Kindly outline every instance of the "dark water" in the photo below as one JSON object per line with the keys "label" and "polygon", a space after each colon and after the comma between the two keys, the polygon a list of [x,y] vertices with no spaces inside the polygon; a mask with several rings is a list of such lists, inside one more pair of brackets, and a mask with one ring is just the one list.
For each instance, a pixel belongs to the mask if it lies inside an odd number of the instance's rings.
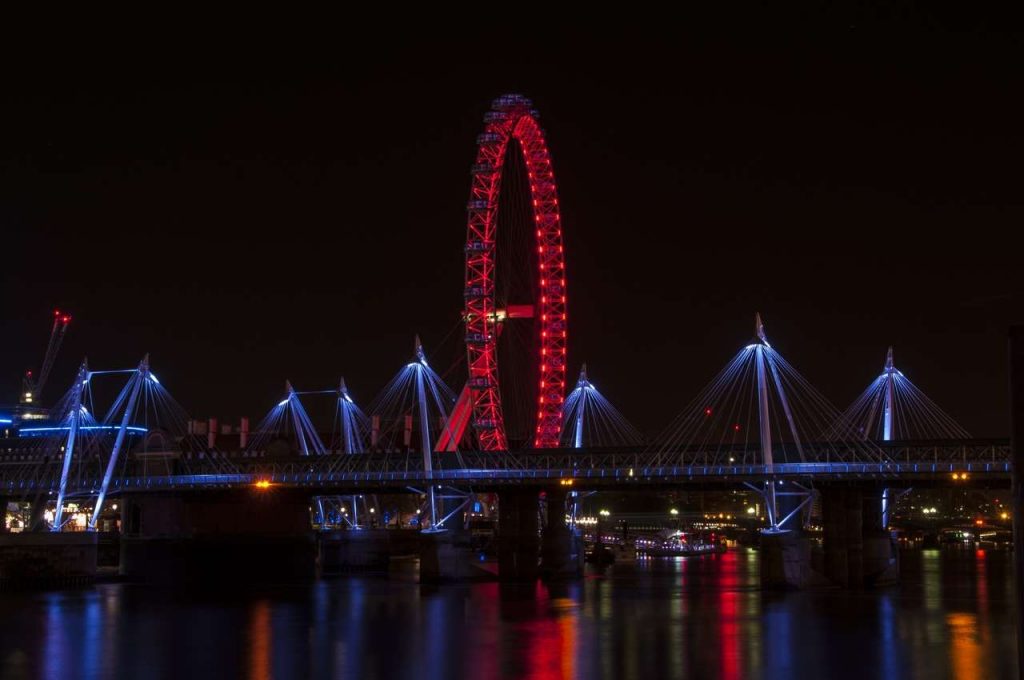
{"label": "dark water", "polygon": [[0,593],[0,678],[329,678],[489,679],[494,678],[858,678],[1016,678],[1011,564],[1008,552],[904,552],[902,585],[877,591],[826,591],[778,594],[757,590],[757,552],[740,551],[718,556],[643,562],[565,585],[512,586],[497,584],[433,587],[379,578],[351,578],[304,586],[230,592],[187,593],[135,585],[101,585],[89,590],[28,594]]}

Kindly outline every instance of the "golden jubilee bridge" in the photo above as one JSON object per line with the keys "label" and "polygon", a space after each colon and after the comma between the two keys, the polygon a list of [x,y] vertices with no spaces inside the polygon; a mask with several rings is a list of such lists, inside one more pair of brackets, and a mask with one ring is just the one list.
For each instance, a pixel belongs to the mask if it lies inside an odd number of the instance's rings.
{"label": "golden jubilee bridge", "polygon": [[[111,498],[152,497],[196,508],[189,521],[200,524],[234,506],[245,508],[236,525],[255,510],[245,499],[258,496],[260,508],[279,502],[296,511],[309,508],[313,526],[324,527],[339,498],[349,498],[353,514],[370,512],[366,495],[410,492],[422,500],[420,529],[430,534],[457,530],[478,493],[497,493],[506,529],[524,540],[531,534],[538,497],[554,509],[564,502],[570,523],[579,498],[590,491],[681,487],[736,488],[760,495],[766,511],[765,536],[780,536],[796,530],[817,493],[837,513],[870,508],[868,523],[886,527],[894,495],[910,487],[945,485],[1007,487],[1012,469],[1008,441],[975,439],[898,369],[891,349],[862,394],[845,410],[838,409],[771,345],[759,313],[749,339],[738,338],[736,353],[655,437],[643,436],[595,385],[585,364],[570,364],[567,255],[553,162],[535,108],[520,94],[496,98],[477,137],[466,210],[463,291],[458,304],[463,350],[450,385],[432,368],[419,337],[391,380],[363,410],[342,378],[324,390],[288,384],[253,429],[245,421],[227,433],[193,419],[156,376],[147,355],[133,368],[100,371],[83,362],[63,396],[35,420],[16,414],[0,415],[0,498],[32,503],[33,526],[59,533],[68,528],[68,505],[91,508],[84,528],[95,531]],[[143,515],[123,518],[122,527],[138,533]],[[181,535],[203,534],[198,524]],[[174,514],[168,505],[153,516]],[[362,527],[348,518],[346,528]],[[61,338],[67,324],[55,326]]]}

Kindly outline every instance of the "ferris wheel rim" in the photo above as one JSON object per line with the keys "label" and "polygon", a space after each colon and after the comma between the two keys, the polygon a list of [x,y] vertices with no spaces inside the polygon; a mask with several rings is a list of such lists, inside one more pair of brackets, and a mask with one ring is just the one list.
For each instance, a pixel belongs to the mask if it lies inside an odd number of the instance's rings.
{"label": "ferris wheel rim", "polygon": [[517,143],[525,161],[536,233],[538,292],[539,300],[534,300],[534,314],[539,326],[537,416],[533,442],[534,448],[554,448],[559,446],[565,388],[567,327],[565,266],[560,211],[549,149],[531,102],[521,95],[506,95],[496,99],[484,118],[485,129],[477,138],[477,153],[471,171],[472,178],[467,221],[465,284],[465,335],[473,427],[482,450],[508,450],[501,398],[497,346],[497,326],[501,321],[495,298],[495,260],[494,253],[500,185],[509,143]]}

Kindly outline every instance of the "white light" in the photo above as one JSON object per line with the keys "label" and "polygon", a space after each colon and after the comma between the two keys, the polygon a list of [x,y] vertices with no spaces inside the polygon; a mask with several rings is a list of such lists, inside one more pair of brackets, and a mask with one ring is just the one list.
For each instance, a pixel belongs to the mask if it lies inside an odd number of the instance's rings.
{"label": "white light", "polygon": [[754,515],[756,511],[754,507],[753,506],[749,506],[746,511],[748,515]]}
{"label": "white light", "polygon": [[670,514],[673,515],[678,515],[679,513],[679,511],[675,508],[671,508],[670,510]]}
{"label": "white light", "polygon": [[280,403],[279,401],[278,407],[284,406],[285,405],[289,402],[290,398],[290,397],[283,400]]}
{"label": "white light", "polygon": [[155,383],[160,385],[159,381],[155,375],[151,372],[150,371],[149,376],[149,378]]}

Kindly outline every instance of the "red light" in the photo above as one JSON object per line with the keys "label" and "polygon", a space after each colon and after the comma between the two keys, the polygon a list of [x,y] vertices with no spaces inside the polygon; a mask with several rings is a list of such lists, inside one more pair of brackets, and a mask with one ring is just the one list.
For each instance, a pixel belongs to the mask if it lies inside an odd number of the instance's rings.
{"label": "red light", "polygon": [[739,424],[734,424],[733,426],[733,430],[737,432],[739,432],[741,428]]}
{"label": "red light", "polygon": [[704,409],[704,412],[705,416],[711,416],[712,414],[712,409],[709,407],[708,407]]}
{"label": "red light", "polygon": [[58,308],[54,310],[54,315],[55,317],[59,317],[61,314]]}

